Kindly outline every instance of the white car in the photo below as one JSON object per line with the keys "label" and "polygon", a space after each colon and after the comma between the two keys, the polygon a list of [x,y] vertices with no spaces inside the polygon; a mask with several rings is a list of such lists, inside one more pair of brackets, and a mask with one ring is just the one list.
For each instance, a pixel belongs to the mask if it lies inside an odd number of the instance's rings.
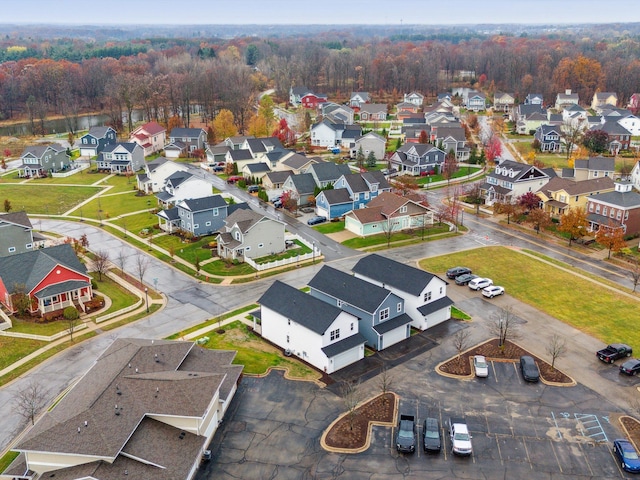
{"label": "white car", "polygon": [[482,291],[482,295],[489,298],[492,298],[498,295],[503,295],[505,292],[504,287],[498,286],[491,286],[484,288]]}
{"label": "white car", "polygon": [[468,287],[473,290],[480,290],[489,286],[493,285],[493,281],[491,280],[492,279],[479,277],[474,279],[469,282]]}
{"label": "white car", "polygon": [[473,359],[475,374],[478,377],[484,378],[488,377],[489,372],[488,365],[484,356],[480,355],[476,355]]}

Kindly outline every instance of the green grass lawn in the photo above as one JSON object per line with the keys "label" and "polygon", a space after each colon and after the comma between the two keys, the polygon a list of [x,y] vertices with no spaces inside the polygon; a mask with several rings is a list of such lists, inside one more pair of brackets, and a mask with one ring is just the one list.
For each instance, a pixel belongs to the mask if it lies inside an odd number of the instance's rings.
{"label": "green grass lawn", "polygon": [[26,339],[14,338],[4,336],[0,336],[0,369],[3,369],[35,351],[47,344],[47,342]]}
{"label": "green grass lawn", "polygon": [[215,326],[218,322],[237,315],[254,310],[258,308],[258,304],[252,304],[221,315],[189,328],[176,333],[166,338],[169,340],[172,340],[181,338],[191,333],[206,327],[209,326]]}
{"label": "green grass lawn", "polygon": [[[125,228],[129,232],[131,232],[137,235],[142,230],[146,228],[151,229],[154,225],[158,224],[158,217],[154,214],[150,214],[148,212],[125,216],[118,219],[110,220],[111,223]],[[162,231],[158,229],[153,232],[158,233]]]}
{"label": "green grass lawn", "polygon": [[[123,175],[115,175],[110,177],[105,181],[102,182],[98,185],[105,186],[109,186],[113,187],[108,190],[107,195],[116,193],[125,192],[134,192],[137,188],[137,180],[135,174],[128,178]],[[156,199],[151,203],[156,203]]]}
{"label": "green grass lawn", "polygon": [[[471,174],[473,174],[482,169],[479,167],[462,167],[453,174],[451,178],[454,179],[461,178]],[[445,180],[442,174],[437,174],[435,175],[427,176],[423,176],[417,177],[417,183],[420,185],[424,185],[430,183],[437,182]],[[428,180],[431,179],[431,182]]]}
{"label": "green grass lawn", "polygon": [[24,210],[31,214],[61,214],[69,210],[82,201],[83,201],[102,190],[98,187],[79,187],[52,185],[37,185],[33,184],[15,185],[0,184],[0,198],[4,199],[8,199],[11,203],[13,211]]}
{"label": "green grass lawn", "polygon": [[[342,244],[350,248],[359,249],[379,245],[387,245],[387,238],[385,233],[363,237],[355,237],[344,241]],[[404,231],[397,232],[391,235],[390,243],[408,240],[422,240],[422,229],[416,229],[411,233]],[[425,228],[424,235],[424,240],[427,241],[431,235],[448,232],[449,228],[448,225],[442,224],[444,225],[436,225],[430,228]]]}
{"label": "green grass lawn", "polygon": [[59,185],[91,185],[107,177],[107,174],[89,173],[89,170],[83,170],[68,177],[60,178],[49,177],[40,179],[32,179],[27,183],[30,185],[40,184]]}
{"label": "green grass lawn", "polygon": [[0,458],[0,472],[2,472],[14,461],[17,456],[19,456],[20,452],[14,451],[8,451],[4,456]]}
{"label": "green grass lawn", "polygon": [[[115,217],[123,214],[157,207],[157,201],[155,197],[151,196],[136,196],[133,192],[129,194],[114,195],[96,198],[84,206],[73,211],[71,215],[80,216],[82,209],[82,216],[86,218],[100,219],[100,217],[104,220]],[[101,214],[98,210],[102,210]]]}
{"label": "green grass lawn", "polygon": [[336,222],[328,222],[312,227],[319,232],[326,235],[327,234],[334,233],[342,231],[345,227],[345,221],[340,221]]}
{"label": "green grass lawn", "polygon": [[112,303],[111,307],[107,311],[99,313],[99,316],[114,312],[132,305],[136,303],[139,298],[115,282],[105,275],[102,276],[102,281],[98,281],[98,273],[90,273],[90,274],[97,284],[98,288],[94,293],[107,296],[111,299]]}
{"label": "green grass lawn", "polygon": [[216,240],[214,236],[201,237],[198,241],[187,243],[183,243],[179,236],[172,235],[163,235],[153,239],[154,244],[168,250],[170,246],[173,246],[175,250],[175,256],[179,257],[192,264],[195,264],[196,254],[201,261],[211,258],[211,250],[203,248],[201,247]]}
{"label": "green grass lawn", "polygon": [[640,312],[640,302],[628,298],[597,285],[587,280],[536,259],[502,247],[486,247],[448,255],[426,259],[419,262],[422,269],[441,274],[454,265],[463,265],[472,269],[475,274],[492,278],[495,284],[504,286],[508,294],[547,313],[552,316],[574,327],[607,343],[623,341],[640,351],[640,332],[630,318],[636,318]]}
{"label": "green grass lawn", "polygon": [[[36,323],[35,320],[30,321],[12,318],[13,327],[7,332],[24,333],[47,336],[53,335],[69,328],[68,323],[64,320],[45,323]],[[77,323],[80,323],[79,319]]]}
{"label": "green grass lawn", "polygon": [[247,275],[257,273],[251,266],[246,263],[228,263],[220,259],[202,266],[201,271],[214,275],[225,276]]}
{"label": "green grass lawn", "polygon": [[299,255],[303,255],[312,252],[312,249],[308,247],[298,240],[295,240],[296,247],[292,247],[287,249],[283,252],[254,259],[255,262],[259,264],[268,263],[276,260],[280,260],[295,257]]}

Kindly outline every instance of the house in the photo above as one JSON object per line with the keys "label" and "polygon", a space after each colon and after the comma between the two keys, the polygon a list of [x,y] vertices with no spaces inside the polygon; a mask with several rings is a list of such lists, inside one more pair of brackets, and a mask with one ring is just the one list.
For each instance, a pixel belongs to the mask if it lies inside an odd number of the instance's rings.
{"label": "house", "polygon": [[321,162],[312,164],[305,169],[303,173],[310,173],[313,177],[316,186],[320,188],[325,188],[333,184],[343,175],[347,175],[351,173],[349,166],[345,164],[337,164],[333,162]]}
{"label": "house", "polygon": [[572,128],[579,128],[582,130],[586,129],[588,126],[587,120],[588,116],[588,112],[582,107],[576,104],[566,107],[562,112],[562,120],[564,125],[568,125]]}
{"label": "house", "polygon": [[305,108],[312,109],[316,109],[321,104],[327,102],[328,98],[327,94],[317,94],[312,92],[308,92],[301,97],[301,105]]}
{"label": "house", "polygon": [[330,122],[325,119],[311,126],[310,132],[311,146],[330,147],[343,146],[349,148],[356,138],[361,135],[362,128],[358,125],[336,124]]}
{"label": "house", "polygon": [[357,111],[365,104],[370,102],[371,98],[368,92],[352,92],[350,96],[349,105]]}
{"label": "house", "polygon": [[293,153],[282,158],[276,165],[276,171],[286,171],[295,174],[304,173],[311,165],[322,162],[321,157],[308,157],[304,154]]}
{"label": "house", "polygon": [[163,149],[166,142],[166,129],[157,123],[152,121],[140,126],[131,132],[129,141],[134,142],[141,146],[145,157],[161,151]]}
{"label": "house", "polygon": [[228,137],[221,143],[234,150],[238,150],[241,149],[243,144],[245,144],[246,140],[251,139],[256,137],[250,135],[248,136],[236,136]]}
{"label": "house", "polygon": [[618,98],[616,92],[595,92],[591,104],[591,108],[599,114],[603,109],[617,106]]}
{"label": "house", "polygon": [[287,178],[293,174],[291,171],[278,171],[274,172],[272,171],[266,173],[263,178],[262,181],[263,188],[267,191],[277,189],[282,189],[283,185]]}
{"label": "house", "polygon": [[587,219],[589,223],[588,229],[594,232],[602,227],[607,228],[610,226],[622,228],[624,232],[627,236],[640,234],[640,193],[633,191],[631,182],[626,180],[615,180],[614,191],[595,195],[589,197],[587,205]]}
{"label": "house", "polygon": [[237,209],[224,219],[224,231],[217,236],[217,251],[219,256],[226,259],[242,261],[246,258],[258,258],[285,251],[285,223],[273,220],[250,209]]}
{"label": "house", "polygon": [[84,302],[90,301],[93,295],[91,283],[91,278],[87,273],[86,267],[79,260],[72,246],[66,243],[57,246],[27,251],[23,253],[0,257],[0,302],[11,312],[17,312],[16,302],[17,297],[26,294],[31,300],[28,310],[33,316],[42,316],[51,312],[61,311],[66,307],[75,306],[84,311]]}
{"label": "house", "polygon": [[337,307],[288,285],[276,280],[259,299],[262,337],[325,373],[331,374],[364,358],[364,346],[367,339],[358,331],[359,323],[357,317]]}
{"label": "house", "polygon": [[518,197],[528,192],[535,192],[548,183],[551,177],[551,173],[540,169],[532,165],[525,164],[509,160],[505,160],[486,176],[486,182],[480,186],[486,205],[492,205],[496,202],[509,203],[514,203]]}
{"label": "house", "polygon": [[468,110],[476,112],[486,110],[486,96],[484,93],[477,91],[469,91],[465,97],[465,105]]}
{"label": "house", "polygon": [[339,124],[352,125],[354,122],[355,113],[353,109],[348,106],[338,104],[331,102],[327,102],[320,105],[319,110],[320,115],[331,123]]}
{"label": "house", "polygon": [[419,229],[433,224],[433,212],[420,203],[390,192],[383,192],[367,204],[365,208],[353,210],[345,215],[345,229],[361,237],[378,234],[386,234],[407,229]]}
{"label": "house", "polygon": [[418,113],[420,112],[420,107],[412,103],[408,102],[402,102],[395,105],[396,110],[396,118],[399,120],[403,120],[406,118],[418,117]]}
{"label": "house", "polygon": [[143,150],[137,143],[124,142],[106,146],[96,159],[96,163],[98,171],[106,171],[116,174],[132,174],[145,166]]}
{"label": "house", "polygon": [[567,108],[579,104],[579,95],[576,93],[572,93],[571,89],[566,89],[564,93],[558,93],[556,97],[555,104],[555,109],[559,111],[563,111]]}
{"label": "house", "polygon": [[163,208],[167,208],[172,205],[176,205],[181,200],[200,198],[206,197],[212,195],[212,185],[205,180],[185,171],[178,171],[168,176],[165,180],[162,188],[156,195],[158,202]]}
{"label": "house", "polygon": [[358,332],[365,337],[368,346],[379,351],[396,344],[410,337],[411,333],[410,325],[413,320],[404,312],[404,299],[385,288],[374,284],[350,274],[325,265],[320,270],[308,283],[311,296],[338,308],[358,318]]}
{"label": "house", "polygon": [[515,97],[513,93],[499,92],[494,93],[494,101],[493,106],[494,110],[507,113],[511,112],[515,104]]}
{"label": "house", "polygon": [[516,133],[523,135],[532,134],[540,125],[548,123],[547,111],[538,104],[526,104],[524,105],[518,105],[512,112],[512,119],[516,125]]}
{"label": "house", "polygon": [[277,137],[265,137],[255,138],[251,137],[246,139],[242,144],[241,149],[245,149],[249,151],[254,159],[260,160],[264,160],[265,155],[274,151],[284,151],[284,147]]}
{"label": "house", "polygon": [[630,176],[629,178],[635,188],[640,191],[640,161],[636,162],[636,163],[631,171]]}
{"label": "house", "polygon": [[613,120],[626,129],[633,136],[640,136],[640,119],[627,110],[624,110],[619,118],[604,116],[604,121]]}
{"label": "house", "polygon": [[244,366],[231,364],[235,351],[211,350],[198,346],[195,342],[117,338],[99,357],[91,368],[40,418],[15,447],[20,454],[4,473],[5,478],[22,478],[100,479],[127,478],[166,480],[191,480],[198,470],[204,453],[222,421],[239,383]]}
{"label": "house", "polygon": [[38,233],[33,231],[33,227],[25,211],[18,211],[0,214],[0,257],[27,252],[34,249],[43,247],[46,239]]}
{"label": "house", "polygon": [[391,156],[390,163],[401,174],[416,176],[433,171],[439,171],[447,153],[431,144],[411,143],[404,144]]}
{"label": "house", "polygon": [[595,195],[602,193],[606,193],[614,190],[614,180],[610,177],[601,177],[578,181],[569,178],[553,177],[549,182],[536,192],[541,201],[542,206],[541,208],[552,216],[557,218],[573,208],[580,208],[585,209],[589,197]]}
{"label": "house", "polygon": [[391,191],[391,186],[384,175],[379,171],[366,172],[343,175],[334,183],[334,190],[343,188],[347,190],[353,202],[353,209],[362,208],[372,199],[376,197],[383,192],[387,191]]}
{"label": "house", "polygon": [[540,151],[545,152],[559,152],[566,149],[562,140],[562,132],[560,127],[553,125],[544,124],[537,128],[534,135],[534,139],[538,140],[540,147]]}
{"label": "house", "polygon": [[374,132],[369,132],[364,135],[359,136],[355,141],[354,151],[356,152],[362,151],[366,160],[372,152],[374,157],[377,160],[383,160],[386,152],[386,139],[380,135]]}
{"label": "house", "polygon": [[204,152],[206,148],[207,135],[204,129],[198,128],[175,128],[171,130],[169,137],[169,144],[164,147],[166,158],[177,158],[183,155],[187,155],[196,150],[201,150]]}
{"label": "house", "polygon": [[242,169],[242,176],[251,182],[255,183],[259,183],[264,176],[271,170],[268,164],[263,162],[255,163],[246,164]]}
{"label": "house", "polygon": [[88,133],[79,138],[80,155],[84,157],[94,157],[101,153],[106,146],[115,144],[117,141],[117,133],[112,127],[100,126],[94,126],[89,129]]}
{"label": "house", "polygon": [[67,170],[72,163],[66,149],[59,144],[55,143],[47,145],[28,146],[22,153],[21,158],[22,163],[19,168],[19,177],[29,178],[46,176],[51,173]]}
{"label": "house", "polygon": [[292,198],[296,199],[297,205],[300,206],[308,205],[315,195],[316,184],[313,175],[310,173],[303,173],[299,174],[294,174],[289,176],[284,182],[282,188],[283,192],[289,192]]}
{"label": "house", "polygon": [[640,111],[640,93],[635,93],[631,95],[627,108],[635,115],[637,115]]}
{"label": "house", "polygon": [[359,111],[361,121],[382,121],[386,120],[387,116],[387,104],[378,104],[368,103],[360,105],[360,113]]}
{"label": "house", "polygon": [[316,195],[315,200],[315,211],[317,215],[325,217],[329,219],[339,218],[352,210],[353,210],[353,200],[349,192],[346,188],[335,189],[331,189],[323,190]]}
{"label": "house", "polygon": [[609,157],[596,156],[585,159],[576,159],[574,163],[574,168],[563,171],[563,177],[570,177],[577,181],[605,177],[613,177],[615,170],[615,158]]}
{"label": "house", "polygon": [[446,294],[447,282],[433,274],[398,262],[376,254],[372,254],[360,259],[352,269],[356,277],[373,283],[387,289],[403,299],[405,312],[412,320],[412,326],[420,330],[425,330],[448,320],[451,316],[451,306],[453,302]]}
{"label": "house", "polygon": [[604,124],[591,127],[590,130],[593,131],[601,130],[607,133],[607,149],[611,154],[616,155],[621,151],[625,150],[629,150],[631,138],[631,133],[617,121],[613,121],[605,121]]}
{"label": "house", "polygon": [[431,124],[431,130],[432,142],[441,150],[447,153],[454,152],[456,159],[460,162],[467,161],[470,157],[471,150],[467,145],[467,141],[464,128],[459,122],[451,123]]}
{"label": "house", "polygon": [[224,225],[224,219],[229,215],[229,210],[234,211],[236,206],[241,205],[248,207],[246,203],[237,204],[230,206],[220,194],[199,198],[182,200],[176,203],[175,207],[161,211],[157,213],[160,228],[168,233],[173,233],[179,231],[187,232],[196,238],[205,235],[211,235],[221,230]]}
{"label": "house", "polygon": [[207,145],[205,152],[207,165],[209,168],[213,168],[217,166],[221,163],[225,163],[227,152],[233,149],[227,145],[223,142],[222,142],[213,146]]}
{"label": "house", "polygon": [[291,85],[289,92],[289,102],[292,106],[296,107],[302,105],[302,97],[308,94],[313,92],[305,86],[300,86],[296,87]]}
{"label": "house", "polygon": [[544,100],[542,94],[534,93],[530,93],[525,97],[524,104],[527,105],[538,105],[542,106],[544,102]]}
{"label": "house", "polygon": [[189,170],[185,164],[174,162],[164,157],[160,157],[150,162],[144,164],[145,172],[137,175],[137,189],[146,193],[158,193],[162,188],[166,179],[171,175],[177,172],[185,172]]}
{"label": "house", "polygon": [[423,95],[417,92],[414,91],[408,94],[404,94],[403,98],[403,102],[412,104],[416,106],[417,107],[422,107],[424,99]]}
{"label": "house", "polygon": [[229,166],[235,166],[234,170],[240,172],[244,167],[246,165],[254,162],[255,160],[250,150],[246,149],[241,149],[237,150],[228,150],[225,156],[225,163]]}

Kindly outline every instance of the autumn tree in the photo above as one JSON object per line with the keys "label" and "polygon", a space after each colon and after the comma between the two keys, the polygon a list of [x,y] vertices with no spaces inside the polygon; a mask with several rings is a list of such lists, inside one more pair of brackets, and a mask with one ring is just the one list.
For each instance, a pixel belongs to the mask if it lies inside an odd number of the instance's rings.
{"label": "autumn tree", "polygon": [[230,110],[222,108],[211,124],[216,141],[221,141],[227,138],[235,136],[238,134],[238,129],[234,121],[234,115]]}
{"label": "autumn tree", "polygon": [[507,216],[507,223],[509,226],[511,217],[517,213],[517,209],[516,205],[510,202],[494,202],[494,212],[498,214],[503,214]]}
{"label": "autumn tree", "polygon": [[560,128],[561,130],[561,141],[565,149],[567,163],[575,147],[581,143],[583,135],[583,130],[580,122],[573,122],[570,120],[566,120]]}
{"label": "autumn tree", "polygon": [[605,131],[597,129],[598,130],[590,130],[585,133],[583,139],[582,143],[590,152],[598,154],[601,153],[606,152],[607,148],[608,140],[608,135]]}
{"label": "autumn tree", "polygon": [[471,203],[469,204],[475,205],[476,214],[480,214],[479,213],[480,206],[484,203],[484,196],[482,193],[481,184],[476,182],[469,187],[465,194],[465,199],[466,203]]}
{"label": "autumn tree", "polygon": [[442,168],[442,172],[443,177],[447,180],[447,185],[449,185],[452,178],[459,168],[459,164],[457,160],[455,152],[453,150],[449,150],[449,152],[445,155],[445,159]]}
{"label": "autumn tree", "polygon": [[633,287],[633,292],[635,292],[637,288],[638,284],[640,284],[640,263],[637,258],[634,258],[632,262],[632,267],[629,273],[630,276],[632,281]]}
{"label": "autumn tree", "polygon": [[429,143],[429,138],[427,133],[425,130],[421,130],[419,135],[418,142],[418,143],[422,144],[426,144]]}
{"label": "autumn tree", "polygon": [[11,203],[9,199],[5,199],[4,202],[4,211],[7,213],[9,213],[12,208],[12,207]]}
{"label": "autumn tree", "polygon": [[575,93],[578,93],[579,97],[583,99],[591,99],[596,91],[600,88],[604,86],[604,77],[601,64],[596,59],[587,57],[582,55],[568,57],[562,58],[556,67],[553,72],[553,82],[557,91],[563,91],[566,89],[575,89]]}
{"label": "autumn tree", "polygon": [[560,217],[560,223],[557,230],[567,234],[569,238],[569,246],[571,246],[572,242],[585,234],[588,223],[586,215],[586,211],[582,208],[571,208]]}
{"label": "autumn tree", "polygon": [[265,118],[261,116],[256,114],[251,117],[248,124],[248,130],[249,135],[252,135],[256,137],[265,137],[268,131],[266,122]]}
{"label": "autumn tree", "polygon": [[477,132],[477,131],[479,127],[479,123],[477,115],[473,114],[469,114],[466,118],[466,123],[471,130],[475,132]]}
{"label": "autumn tree", "polygon": [[260,100],[258,110],[258,116],[264,119],[265,126],[267,132],[271,132],[273,130],[275,121],[274,102],[270,95],[264,95]]}
{"label": "autumn tree", "polygon": [[401,196],[407,195],[419,189],[420,187],[417,181],[416,177],[408,175],[402,175],[395,178],[392,184],[394,192],[395,193]]}
{"label": "autumn tree", "polygon": [[275,129],[272,133],[272,136],[276,137],[281,142],[284,147],[290,147],[295,143],[296,139],[296,135],[294,131],[290,128],[286,119],[282,118],[278,123]]}
{"label": "autumn tree", "polygon": [[540,207],[540,199],[535,193],[531,192],[526,192],[517,198],[518,205],[522,207],[526,211],[531,211]]}
{"label": "autumn tree", "polygon": [[174,115],[168,119],[167,126],[168,131],[171,132],[173,129],[182,127],[182,122],[181,118],[177,115]]}
{"label": "autumn tree", "polygon": [[531,224],[538,234],[542,230],[546,228],[553,222],[549,213],[540,208],[536,208],[531,210],[527,217],[526,221]]}
{"label": "autumn tree", "polygon": [[502,154],[502,144],[499,139],[495,136],[491,136],[487,142],[484,148],[485,153],[487,160],[492,161],[496,161]]}
{"label": "autumn tree", "polygon": [[624,232],[623,228],[615,224],[611,221],[609,221],[607,226],[601,225],[599,229],[596,232],[595,238],[597,243],[608,249],[608,260],[610,258],[612,250],[615,253],[619,252],[622,248],[626,247],[626,243],[624,239]]}

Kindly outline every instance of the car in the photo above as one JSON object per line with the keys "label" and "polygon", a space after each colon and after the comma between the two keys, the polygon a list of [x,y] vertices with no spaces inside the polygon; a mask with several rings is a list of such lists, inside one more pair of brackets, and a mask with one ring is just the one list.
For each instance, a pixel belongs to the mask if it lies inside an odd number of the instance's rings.
{"label": "car", "polygon": [[213,169],[214,172],[223,172],[225,169],[225,167],[221,166],[214,166]]}
{"label": "car", "polygon": [[285,247],[288,248],[293,247],[295,245],[295,241],[293,240],[288,239],[286,240],[285,241]]}
{"label": "car", "polygon": [[637,375],[640,370],[640,360],[635,358],[625,361],[619,368],[620,372],[629,375]]}
{"label": "car", "polygon": [[612,363],[616,360],[625,357],[630,357],[633,351],[631,346],[621,343],[617,343],[608,345],[604,348],[597,351],[596,354],[598,358],[602,361],[606,363]]}
{"label": "car", "polygon": [[478,278],[472,280],[468,283],[468,287],[473,290],[480,290],[482,289],[493,285],[493,281],[489,278],[478,277]]}
{"label": "car", "polygon": [[273,204],[274,208],[282,208],[283,205],[281,200],[279,199],[277,199],[273,201]]}
{"label": "car", "polygon": [[322,216],[314,216],[307,221],[307,224],[311,226],[326,222],[326,217]]}
{"label": "car", "polygon": [[503,295],[505,292],[504,287],[500,286],[491,286],[484,288],[482,291],[482,295],[489,298],[492,298],[498,295]]}
{"label": "car", "polygon": [[241,176],[231,176],[227,178],[227,183],[230,184],[234,184],[245,178]]}
{"label": "car", "polygon": [[455,276],[455,281],[456,285],[466,285],[472,280],[476,278],[480,278],[478,276],[471,273],[466,273],[468,274],[463,274],[456,277]]}
{"label": "car", "polygon": [[489,370],[488,365],[484,356],[480,355],[474,355],[473,360],[474,368],[476,377],[485,378],[489,376]]}
{"label": "car", "polygon": [[522,374],[524,380],[528,382],[538,382],[540,376],[538,367],[534,360],[532,356],[526,355],[520,356],[520,366]]}
{"label": "car", "polygon": [[250,193],[257,193],[259,190],[259,186],[257,185],[251,185],[247,187],[247,192]]}
{"label": "car", "polygon": [[439,452],[441,449],[441,442],[440,427],[438,419],[434,418],[426,418],[423,423],[423,448],[425,452]]}
{"label": "car", "polygon": [[401,413],[396,436],[396,447],[398,452],[405,453],[412,453],[415,451],[416,443],[416,430],[415,417],[412,415],[406,415],[402,414]]}
{"label": "car", "polygon": [[472,270],[466,267],[457,266],[449,269],[446,271],[446,275],[449,279],[453,279],[461,275],[466,274],[471,274]]}
{"label": "car", "polygon": [[623,470],[632,473],[640,473],[640,458],[632,443],[625,439],[616,439],[613,443],[613,453]]}

